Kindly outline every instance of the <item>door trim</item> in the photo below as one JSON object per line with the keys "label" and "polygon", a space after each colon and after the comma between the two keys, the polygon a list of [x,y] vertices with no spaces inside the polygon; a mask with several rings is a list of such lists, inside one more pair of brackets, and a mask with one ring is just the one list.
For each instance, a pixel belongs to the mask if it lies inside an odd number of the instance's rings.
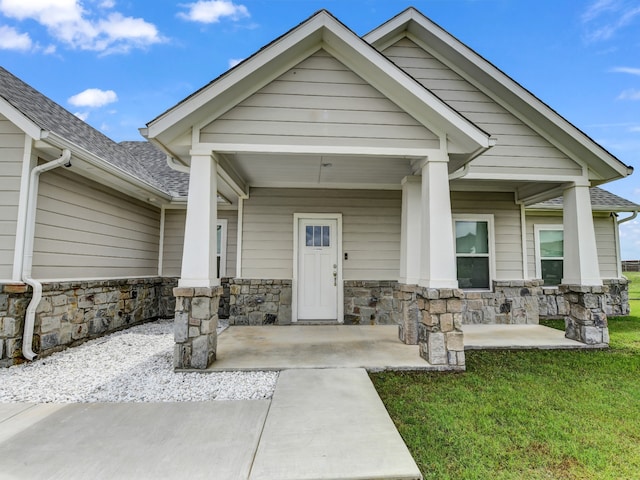
{"label": "door trim", "polygon": [[299,224],[301,219],[322,219],[337,220],[337,225],[336,239],[337,245],[337,301],[337,319],[338,323],[344,323],[343,263],[342,242],[342,213],[294,213],[293,224],[293,268],[292,291],[292,323],[298,322],[298,284]]}

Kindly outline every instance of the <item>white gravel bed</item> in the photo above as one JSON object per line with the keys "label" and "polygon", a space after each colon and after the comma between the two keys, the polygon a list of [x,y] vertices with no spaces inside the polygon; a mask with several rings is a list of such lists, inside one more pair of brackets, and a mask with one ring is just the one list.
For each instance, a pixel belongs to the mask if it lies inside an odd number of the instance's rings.
{"label": "white gravel bed", "polygon": [[0,403],[32,402],[39,403],[128,402],[159,402],[263,399],[272,397],[278,372],[174,373],[173,368],[173,321],[169,320],[140,325],[86,343],[29,363],[0,369]]}

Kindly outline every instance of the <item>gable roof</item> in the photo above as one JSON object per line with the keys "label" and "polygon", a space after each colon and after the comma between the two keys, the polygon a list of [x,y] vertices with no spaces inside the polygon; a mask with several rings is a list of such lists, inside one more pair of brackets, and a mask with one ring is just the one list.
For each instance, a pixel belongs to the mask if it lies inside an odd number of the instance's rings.
{"label": "gable roof", "polygon": [[[598,187],[593,187],[589,189],[590,193],[592,211],[621,212],[629,212],[640,211],[640,205],[637,204]],[[555,198],[529,206],[526,209],[559,210],[563,209],[563,197],[560,196]]]}
{"label": "gable roof", "polygon": [[191,127],[209,123],[298,63],[322,48],[360,76],[406,112],[434,132],[445,134],[467,154],[488,148],[492,145],[491,136],[448,105],[358,36],[327,11],[321,10],[299,25],[275,40],[244,61],[148,123],[144,135],[162,143],[170,152],[169,143]]}
{"label": "gable roof", "polygon": [[527,119],[527,124],[533,128],[572,158],[585,161],[594,173],[593,183],[599,184],[630,175],[634,168],[626,165],[501,70],[418,11],[414,8],[410,7],[363,37],[365,40],[381,51],[405,35],[417,43],[439,60],[468,81],[472,82],[477,88],[516,115]]}

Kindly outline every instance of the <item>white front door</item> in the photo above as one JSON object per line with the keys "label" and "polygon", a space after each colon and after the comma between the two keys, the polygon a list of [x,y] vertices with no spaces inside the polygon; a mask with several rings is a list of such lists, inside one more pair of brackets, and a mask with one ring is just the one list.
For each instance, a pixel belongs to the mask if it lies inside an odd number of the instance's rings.
{"label": "white front door", "polygon": [[300,218],[298,228],[298,275],[297,302],[298,320],[337,320],[338,311],[337,307],[338,291],[338,268],[337,219],[309,218]]}

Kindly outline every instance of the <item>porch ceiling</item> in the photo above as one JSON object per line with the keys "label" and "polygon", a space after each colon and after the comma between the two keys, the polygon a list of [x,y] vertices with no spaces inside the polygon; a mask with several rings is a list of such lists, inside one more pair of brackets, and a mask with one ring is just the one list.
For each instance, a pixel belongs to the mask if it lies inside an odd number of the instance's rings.
{"label": "porch ceiling", "polygon": [[267,154],[240,153],[227,156],[237,172],[249,185],[257,187],[352,188],[367,188],[400,189],[402,179],[408,175],[412,175],[411,159],[395,157],[383,157],[297,154]]}

